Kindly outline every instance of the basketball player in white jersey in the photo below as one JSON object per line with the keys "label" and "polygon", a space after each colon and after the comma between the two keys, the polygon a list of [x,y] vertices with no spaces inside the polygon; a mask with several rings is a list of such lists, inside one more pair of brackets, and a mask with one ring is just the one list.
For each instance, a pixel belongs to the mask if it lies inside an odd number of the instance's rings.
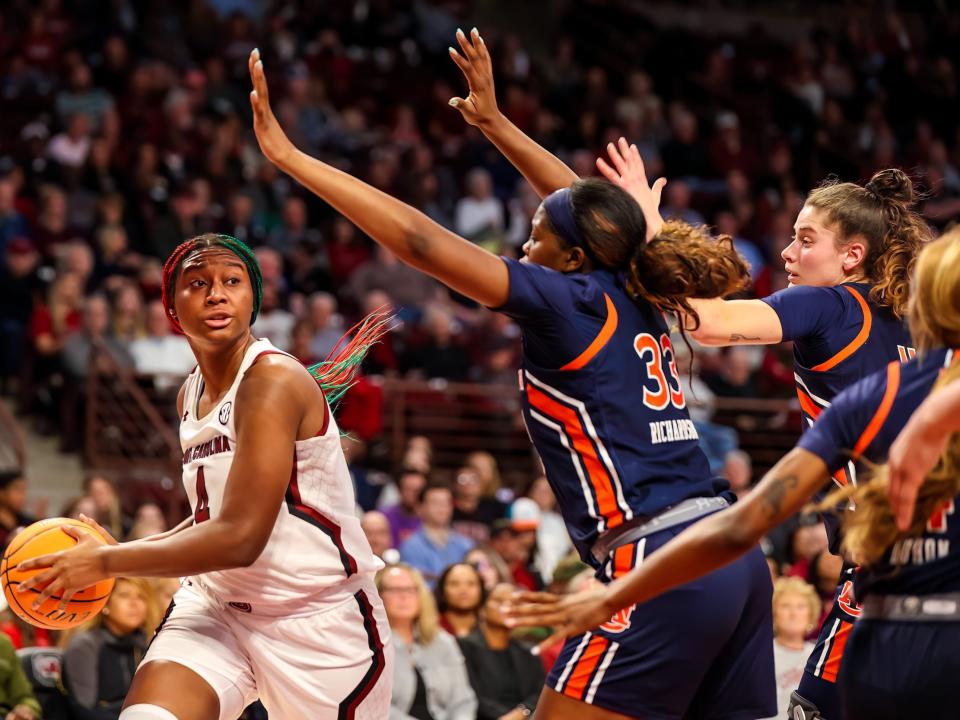
{"label": "basketball player in white jersey", "polygon": [[[185,578],[133,681],[120,720],[234,720],[259,696],[272,718],[283,720],[381,720],[388,716],[393,673],[389,626],[372,578],[382,564],[371,551],[354,512],[354,493],[340,445],[339,431],[317,380],[296,360],[252,335],[250,328],[260,306],[261,271],[250,249],[230,236],[204,235],[178,246],[164,267],[164,299],[172,321],[185,332],[199,364],[184,383],[178,398],[184,482],[194,514],[170,532],[144,540],[103,546],[76,532],[76,548],[32,560],[24,568],[48,568],[20,588],[44,588],[37,601],[53,596],[69,597],[102,578],[121,576],[172,576]],[[369,345],[354,341],[334,371],[336,383]]]}

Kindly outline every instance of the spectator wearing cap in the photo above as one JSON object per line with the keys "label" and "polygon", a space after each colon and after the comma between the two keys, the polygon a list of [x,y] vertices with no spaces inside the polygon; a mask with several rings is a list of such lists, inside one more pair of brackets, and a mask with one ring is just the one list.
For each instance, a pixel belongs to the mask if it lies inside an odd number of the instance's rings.
{"label": "spectator wearing cap", "polygon": [[453,499],[452,492],[449,486],[441,484],[430,484],[422,489],[419,499],[421,527],[400,546],[401,559],[420,571],[431,589],[444,568],[454,563],[462,561],[466,554],[473,546],[473,542],[464,536],[452,531]]}
{"label": "spectator wearing cap", "polygon": [[483,489],[480,473],[476,469],[469,467],[462,467],[457,471],[453,487],[454,509],[452,528],[457,532],[469,538],[478,544],[487,543],[493,522],[505,516],[505,505],[494,498],[482,497]]}
{"label": "spectator wearing cap", "polygon": [[484,603],[479,624],[470,634],[458,640],[465,659],[468,675],[479,702],[477,720],[525,720],[534,710],[544,682],[545,672],[540,661],[528,648],[512,638],[500,608],[509,601],[514,591],[513,585],[504,583],[496,586]]}
{"label": "spectator wearing cap", "polygon": [[0,472],[0,548],[5,548],[16,531],[33,523],[35,519],[24,512],[27,496],[27,479],[22,472],[17,470]]}
{"label": "spectator wearing cap", "polygon": [[42,283],[38,275],[39,255],[30,241],[23,237],[17,237],[7,244],[6,251],[0,271],[0,392],[6,392],[8,379],[18,376],[35,297],[41,293]]}
{"label": "spectator wearing cap", "polygon": [[519,498],[510,505],[507,515],[511,524],[511,529],[515,536],[515,558],[510,568],[514,584],[532,590],[541,590],[544,586],[544,582],[536,566],[538,549],[537,544],[537,536],[541,518],[541,512],[536,502],[529,498]]}
{"label": "spectator wearing cap", "polygon": [[535,502],[539,510],[539,523],[537,529],[535,567],[545,583],[550,584],[557,563],[573,549],[572,543],[561,515],[557,512],[556,498],[545,475],[538,475],[533,481],[525,494],[526,498]]}

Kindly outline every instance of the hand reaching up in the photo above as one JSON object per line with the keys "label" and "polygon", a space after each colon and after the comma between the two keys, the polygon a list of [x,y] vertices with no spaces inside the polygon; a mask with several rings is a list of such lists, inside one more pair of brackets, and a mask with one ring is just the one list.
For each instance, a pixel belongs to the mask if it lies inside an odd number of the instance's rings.
{"label": "hand reaching up", "polygon": [[499,112],[496,99],[491,58],[485,44],[475,27],[471,31],[469,39],[460,29],[456,35],[462,54],[453,48],[449,48],[450,56],[464,74],[468,84],[469,93],[466,98],[455,97],[450,99],[449,104],[458,110],[469,124],[479,126],[494,119]]}
{"label": "hand reaching up", "polygon": [[659,212],[662,191],[667,182],[665,178],[659,178],[650,186],[646,177],[644,164],[636,145],[629,145],[625,139],[621,137],[616,145],[608,143],[607,150],[612,166],[602,158],[598,158],[596,162],[598,169],[608,180],[624,189],[635,199],[642,209],[647,225],[646,241],[650,240],[658,234],[663,224],[663,220]]}
{"label": "hand reaching up", "polygon": [[253,86],[250,98],[253,112],[254,130],[260,147],[265,156],[274,164],[282,166],[294,151],[294,147],[281,128],[270,106],[268,88],[258,48],[254,49],[249,55],[248,66]]}

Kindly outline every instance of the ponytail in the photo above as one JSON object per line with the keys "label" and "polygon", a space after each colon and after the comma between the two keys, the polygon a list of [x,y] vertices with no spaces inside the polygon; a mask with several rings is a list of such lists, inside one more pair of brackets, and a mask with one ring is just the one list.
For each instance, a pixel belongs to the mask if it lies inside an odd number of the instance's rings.
{"label": "ponytail", "polygon": [[734,248],[732,238],[725,235],[714,238],[702,227],[694,227],[679,220],[669,220],[651,241],[639,243],[630,264],[626,286],[631,294],[654,305],[663,311],[687,316],[693,321],[689,329],[696,330],[699,326],[699,317],[688,302],[688,298],[710,298],[723,297],[745,289],[750,281],[748,266]]}
{"label": "ponytail", "polygon": [[830,221],[839,225],[839,244],[843,246],[859,236],[868,244],[862,268],[871,287],[870,298],[879,305],[889,307],[898,318],[905,317],[910,294],[910,282],[916,257],[926,242],[932,239],[932,232],[924,220],[913,208],[917,199],[911,179],[901,170],[893,168],[879,171],[862,187],[853,183],[841,183],[831,180],[809,194],[806,204],[826,211]]}
{"label": "ponytail", "polygon": [[558,213],[548,213],[552,228],[561,238],[571,237],[574,244],[584,244],[586,254],[595,264],[612,272],[623,272],[626,276],[626,290],[635,301],[652,304],[662,311],[687,315],[693,319],[694,328],[699,326],[699,318],[688,302],[688,298],[712,298],[725,296],[746,288],[750,281],[747,265],[734,249],[732,239],[726,236],[714,238],[702,227],[693,227],[679,220],[667,221],[655,238],[646,242],[646,224],[641,208],[633,198],[620,187],[598,179],[582,179],[574,182],[568,191],[575,234],[553,219]]}
{"label": "ponytail", "polygon": [[[828,511],[851,501],[856,509],[848,508],[843,517],[843,549],[855,562],[869,565],[876,562],[899,539],[921,535],[933,513],[951,501],[960,491],[960,433],[954,433],[950,438],[946,450],[919,489],[913,518],[909,530],[899,532],[888,498],[889,470],[886,464],[877,467],[870,480],[864,484],[847,486],[831,493],[815,508],[820,511]],[[950,382],[960,379],[960,363],[954,362],[942,375],[932,391],[937,391]]]}

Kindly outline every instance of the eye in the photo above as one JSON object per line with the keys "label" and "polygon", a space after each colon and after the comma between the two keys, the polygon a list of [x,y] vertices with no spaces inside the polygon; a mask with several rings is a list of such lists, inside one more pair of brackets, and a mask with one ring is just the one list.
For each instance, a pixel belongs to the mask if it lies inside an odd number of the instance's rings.
{"label": "eye", "polygon": [[232,285],[237,285],[241,282],[239,278],[235,277],[231,277],[231,278],[226,279],[225,284]]}
{"label": "eye", "polygon": [[204,281],[200,279],[195,279],[190,282],[190,286],[194,288],[199,288],[205,285],[205,281]]}

